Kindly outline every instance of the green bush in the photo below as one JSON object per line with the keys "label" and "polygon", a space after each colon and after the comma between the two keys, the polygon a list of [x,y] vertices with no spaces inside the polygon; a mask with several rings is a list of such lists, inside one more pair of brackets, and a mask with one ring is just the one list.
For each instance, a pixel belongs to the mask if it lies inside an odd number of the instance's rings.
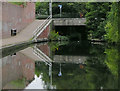
{"label": "green bush", "polygon": [[119,33],[118,26],[119,26],[118,23],[118,15],[119,17],[118,8],[118,3],[113,3],[111,6],[111,10],[108,14],[107,19],[107,25],[106,23],[105,28],[107,35],[106,33],[105,37],[108,41],[109,42],[116,42],[116,44],[119,40],[119,35],[118,31]]}
{"label": "green bush", "polygon": [[68,37],[59,35],[58,31],[56,34],[55,30],[51,31],[50,34],[49,39],[54,40],[68,40]]}

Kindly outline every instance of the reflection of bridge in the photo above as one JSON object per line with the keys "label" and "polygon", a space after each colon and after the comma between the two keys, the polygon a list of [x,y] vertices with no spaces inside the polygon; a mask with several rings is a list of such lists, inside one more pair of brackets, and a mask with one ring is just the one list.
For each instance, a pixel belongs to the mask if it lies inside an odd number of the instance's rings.
{"label": "reflection of bridge", "polygon": [[[79,56],[73,55],[75,56],[69,55],[54,55],[53,60],[52,60],[47,56],[50,56],[45,54],[47,53],[48,54],[50,51],[51,50],[46,48],[49,46],[46,44],[42,44],[38,46],[37,45],[32,48],[30,47],[23,50],[20,52],[22,53],[35,61],[42,61],[49,65],[51,65],[52,62],[61,63],[73,63],[77,64],[82,63],[80,64],[85,64],[85,62],[87,58],[86,56]],[[44,51],[44,49],[47,49],[47,50]]]}
{"label": "reflection of bridge", "polygon": [[59,55],[55,55],[53,61],[53,62],[62,63],[73,63],[77,64],[82,63],[80,64],[85,64],[85,62],[87,58],[88,57],[82,56],[71,56]]}

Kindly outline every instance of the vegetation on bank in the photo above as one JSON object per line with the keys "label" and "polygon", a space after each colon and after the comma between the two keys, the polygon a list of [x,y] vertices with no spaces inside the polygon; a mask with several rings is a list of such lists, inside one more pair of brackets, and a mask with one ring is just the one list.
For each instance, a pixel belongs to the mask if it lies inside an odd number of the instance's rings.
{"label": "vegetation on bank", "polygon": [[59,33],[57,32],[55,32],[55,30],[51,31],[50,34],[49,39],[52,40],[69,40],[68,37],[59,35]]}
{"label": "vegetation on bank", "polygon": [[[60,5],[64,6],[62,8],[62,17],[71,17],[73,16],[69,16],[73,14],[75,14],[74,17],[78,16],[76,17],[80,18],[85,17],[87,21],[86,22],[88,29],[88,38],[93,39],[105,40],[110,43],[116,43],[120,42],[119,31],[118,27],[120,20],[119,15],[120,17],[120,3],[116,2],[93,2],[89,2],[83,3],[79,2],[69,3],[62,2],[60,3],[53,3],[52,7],[53,17],[59,17],[60,11],[58,5],[62,4]],[[36,3],[36,14],[43,15],[49,15],[49,3]],[[66,15],[68,14],[70,15],[68,16]]]}
{"label": "vegetation on bank", "polygon": [[114,76],[115,75],[117,78],[118,76],[118,69],[119,71],[118,66],[119,53],[117,49],[118,48],[113,47],[109,47],[111,48],[105,50],[106,56],[105,62],[108,67]]}
{"label": "vegetation on bank", "polygon": [[89,31],[89,37],[90,35],[91,39],[96,39],[94,38],[100,39],[104,39],[105,30],[103,25],[105,24],[106,17],[107,13],[105,13],[109,11],[109,3],[87,3],[86,6],[87,10],[86,17],[86,21],[87,19],[86,23],[89,30],[88,33]]}
{"label": "vegetation on bank", "polygon": [[21,5],[26,6],[28,4],[25,2],[9,2],[16,5]]}
{"label": "vegetation on bank", "polygon": [[120,15],[119,11],[118,13],[119,8],[118,10],[119,7],[118,7],[120,4],[120,3],[114,2],[115,3],[111,3],[105,2],[107,3],[88,3],[87,6],[89,9],[89,10],[86,14],[87,21],[86,23],[89,28],[89,34],[93,35],[92,36],[92,38],[96,38],[100,39],[105,40],[110,43],[116,43],[120,42],[119,35],[118,22],[120,22],[118,19]]}
{"label": "vegetation on bank", "polygon": [[105,40],[110,43],[116,43],[120,41],[118,37],[119,37],[118,31],[119,33],[118,26],[118,16],[120,16],[120,13],[118,13],[118,3],[116,2],[113,3],[88,3],[87,6],[89,10],[86,15],[87,21],[86,23],[88,28],[89,28],[89,34],[92,35],[92,38],[96,38]]}
{"label": "vegetation on bank", "polygon": [[110,12],[108,12],[106,23],[104,26],[106,32],[105,37],[108,41],[109,42],[120,42],[120,39],[118,38],[119,36],[118,32],[119,32],[118,26],[120,26],[118,24],[119,20],[118,22],[118,17],[120,17],[120,13],[118,13],[118,3],[114,3],[111,5],[111,9]]}

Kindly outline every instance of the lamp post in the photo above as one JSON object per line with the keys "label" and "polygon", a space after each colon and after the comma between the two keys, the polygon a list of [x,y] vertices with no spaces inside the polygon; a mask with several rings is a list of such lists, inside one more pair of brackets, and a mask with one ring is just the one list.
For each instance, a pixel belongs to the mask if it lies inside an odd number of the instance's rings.
{"label": "lamp post", "polygon": [[61,18],[62,9],[62,5],[58,5],[58,6],[60,9],[60,16]]}

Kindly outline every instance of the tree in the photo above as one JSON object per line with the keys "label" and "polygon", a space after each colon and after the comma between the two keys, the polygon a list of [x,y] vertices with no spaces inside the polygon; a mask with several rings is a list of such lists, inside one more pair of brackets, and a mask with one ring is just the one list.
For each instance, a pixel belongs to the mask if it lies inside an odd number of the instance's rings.
{"label": "tree", "polygon": [[36,2],[36,14],[44,15],[48,15],[49,13],[49,3],[45,2],[44,3],[38,2]]}
{"label": "tree", "polygon": [[102,3],[98,2],[100,3],[96,2],[98,3],[87,3],[86,6],[87,10],[86,17],[87,23],[86,21],[87,26],[89,29],[89,33],[93,34],[92,35],[92,38],[102,38],[103,34],[104,36],[105,30],[100,27],[102,26],[103,28],[103,26],[105,22],[104,22],[106,19],[106,15],[109,10],[109,3]]}
{"label": "tree", "polygon": [[107,23],[105,27],[106,33],[108,34],[105,35],[106,39],[110,42],[118,42],[119,40],[119,36],[118,32],[119,34],[118,25],[118,18],[120,15],[118,12],[118,4],[119,3],[115,2],[113,3],[112,3],[110,12],[108,14],[107,19]]}
{"label": "tree", "polygon": [[[118,16],[120,16],[120,2],[118,2]],[[120,26],[118,26],[118,29],[119,33],[118,31],[119,35],[118,38],[119,36],[119,41],[118,41],[120,44]],[[120,25],[120,17],[118,17],[118,25]]]}

